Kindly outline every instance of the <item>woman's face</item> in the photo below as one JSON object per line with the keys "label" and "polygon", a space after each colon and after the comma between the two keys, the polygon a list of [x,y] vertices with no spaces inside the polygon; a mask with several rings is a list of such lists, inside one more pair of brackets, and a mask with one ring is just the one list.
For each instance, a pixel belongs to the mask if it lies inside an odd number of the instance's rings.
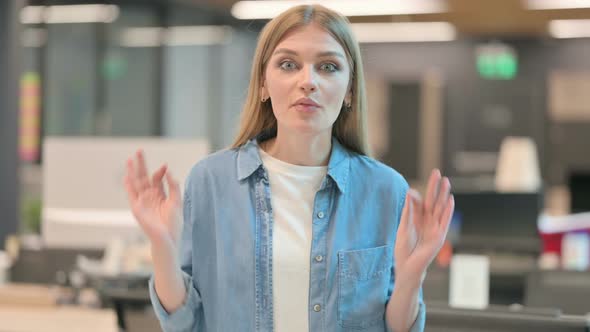
{"label": "woman's face", "polygon": [[266,67],[263,88],[263,98],[269,98],[272,105],[273,112],[277,120],[279,130],[284,130],[305,134],[319,134],[331,130],[341,110],[343,103],[350,104],[351,95],[348,89],[351,71],[343,48],[326,30],[315,24],[311,24],[287,33],[274,50]]}

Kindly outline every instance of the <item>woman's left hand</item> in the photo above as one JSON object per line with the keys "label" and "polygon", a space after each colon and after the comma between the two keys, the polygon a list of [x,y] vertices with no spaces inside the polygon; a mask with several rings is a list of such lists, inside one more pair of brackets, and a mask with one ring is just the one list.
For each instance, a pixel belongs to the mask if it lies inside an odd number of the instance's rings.
{"label": "woman's left hand", "polygon": [[428,267],[433,260],[444,243],[454,209],[454,199],[450,191],[451,186],[448,177],[442,177],[439,169],[434,169],[431,174],[427,188],[426,197],[424,201],[418,192],[412,189],[408,190],[397,234],[394,251],[396,280],[407,280],[422,281]]}

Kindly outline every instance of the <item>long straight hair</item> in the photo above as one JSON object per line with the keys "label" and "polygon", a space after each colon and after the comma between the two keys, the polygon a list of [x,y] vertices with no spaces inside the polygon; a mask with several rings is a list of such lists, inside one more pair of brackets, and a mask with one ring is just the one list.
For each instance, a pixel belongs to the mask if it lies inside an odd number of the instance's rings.
{"label": "long straight hair", "polygon": [[367,106],[364,77],[360,49],[358,43],[354,37],[350,28],[350,24],[346,17],[321,5],[300,5],[289,9],[267,23],[261,32],[258,41],[253,61],[247,97],[243,108],[239,131],[231,148],[239,147],[262,133],[276,131],[277,127],[277,121],[272,111],[272,107],[269,100],[262,102],[262,86],[266,67],[272,53],[278,44],[287,33],[295,29],[314,23],[319,25],[338,41],[345,51],[351,71],[349,86],[352,92],[351,110],[347,111],[342,108],[333,126],[332,134],[345,147],[360,154],[368,155],[366,110]]}

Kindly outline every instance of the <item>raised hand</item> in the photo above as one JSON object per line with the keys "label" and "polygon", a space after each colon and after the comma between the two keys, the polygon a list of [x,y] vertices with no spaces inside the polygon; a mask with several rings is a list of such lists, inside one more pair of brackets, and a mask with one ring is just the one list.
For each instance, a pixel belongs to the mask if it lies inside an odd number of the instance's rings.
{"label": "raised hand", "polygon": [[399,226],[395,246],[396,277],[401,276],[408,278],[418,277],[423,278],[428,267],[444,243],[454,209],[454,199],[450,191],[451,187],[448,177],[442,177],[439,169],[432,170],[428,183],[425,201],[416,190],[410,189],[408,191]]}
{"label": "raised hand", "polygon": [[[128,159],[127,164],[127,171],[124,182],[133,214],[144,232],[153,244],[154,242],[163,243],[168,243],[176,246],[182,222],[182,201],[178,183],[167,170],[167,166],[163,165],[149,178],[143,153],[140,149],[135,156]],[[165,193],[163,180],[165,175],[168,188],[168,194]]]}

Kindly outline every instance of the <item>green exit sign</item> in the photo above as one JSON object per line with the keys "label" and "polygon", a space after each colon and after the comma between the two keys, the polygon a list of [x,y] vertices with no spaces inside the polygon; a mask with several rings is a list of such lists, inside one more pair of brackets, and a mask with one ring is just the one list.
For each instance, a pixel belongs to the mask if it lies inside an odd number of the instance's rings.
{"label": "green exit sign", "polygon": [[505,79],[503,80],[513,79],[516,75],[518,71],[518,62],[516,54],[513,48],[507,45],[498,43],[492,43],[476,47],[476,62],[477,70],[480,76],[486,79]]}

